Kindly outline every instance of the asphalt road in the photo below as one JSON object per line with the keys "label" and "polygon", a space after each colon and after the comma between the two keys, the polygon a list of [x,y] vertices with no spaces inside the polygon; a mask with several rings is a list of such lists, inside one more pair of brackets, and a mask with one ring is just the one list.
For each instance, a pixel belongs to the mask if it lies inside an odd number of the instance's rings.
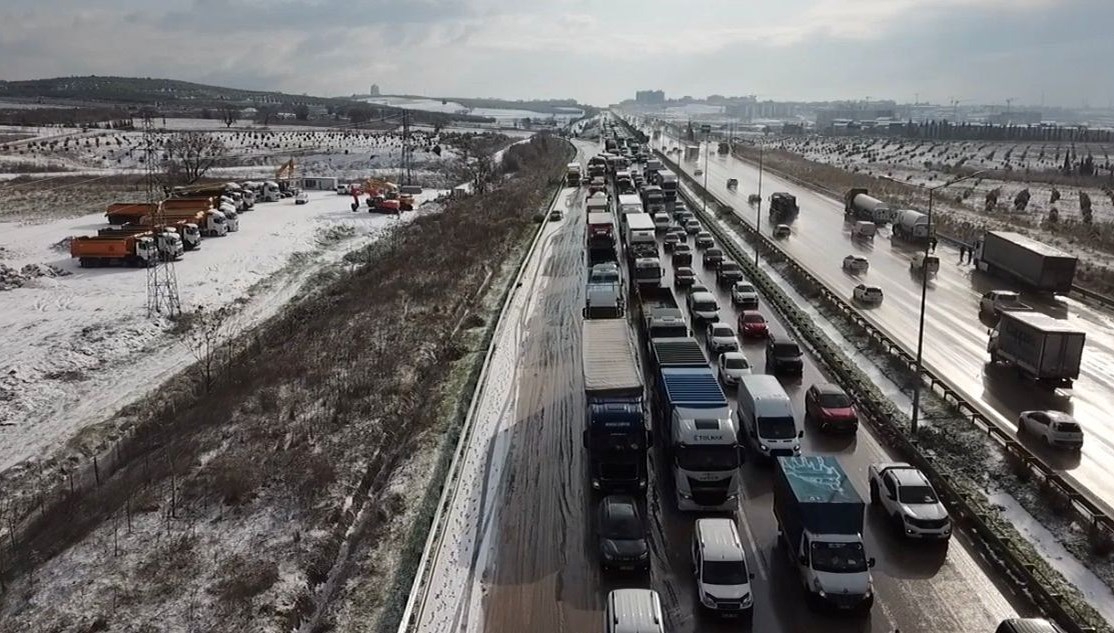
{"label": "asphalt road", "polygon": [[[660,441],[651,456],[651,479],[646,502],[652,525],[653,568],[649,577],[602,576],[598,570],[592,528],[595,500],[588,487],[585,454],[579,438],[585,421],[580,360],[580,313],[585,272],[583,260],[584,208],[579,205],[567,216],[542,269],[551,277],[537,300],[543,307],[527,326],[518,372],[519,390],[515,420],[509,431],[509,457],[488,567],[484,573],[484,628],[491,633],[518,631],[603,631],[603,604],[609,589],[648,585],[661,594],[669,631],[763,630],[793,632],[811,630],[890,632],[897,628],[905,631],[964,632],[992,630],[1001,619],[1015,614],[1015,602],[991,577],[959,535],[945,548],[902,542],[875,512],[868,511],[867,548],[878,561],[874,571],[877,602],[868,618],[850,618],[808,611],[792,568],[775,547],[776,527],[772,516],[770,468],[749,462],[744,466],[745,497],[735,513],[755,574],[755,614],[752,623],[708,617],[698,606],[687,552],[695,515],[675,511],[669,478],[660,456]],[[866,469],[870,462],[890,459],[864,428],[857,438],[829,438],[806,426],[805,451],[838,454],[862,494],[866,492]],[[807,357],[803,379],[785,383],[800,418],[807,385],[826,378]],[[764,364],[761,343],[747,343],[743,349],[758,372]],[[733,313],[727,294],[718,292],[725,320]],[[715,285],[696,259],[694,267],[710,289]],[[776,332],[785,326],[771,314],[766,314]]]}
{"label": "asphalt road", "polygon": [[[1071,390],[1046,391],[1018,377],[1012,369],[987,364],[986,342],[993,323],[978,316],[978,298],[990,289],[1021,289],[959,262],[959,251],[941,242],[935,250],[941,261],[941,271],[928,285],[924,349],[925,365],[946,377],[967,397],[999,416],[1001,424],[1014,429],[1019,412],[1030,409],[1055,409],[1073,414],[1083,426],[1086,437],[1082,454],[1051,450],[1027,435],[1020,440],[1056,468],[1073,477],[1109,507],[1114,508],[1114,478],[1108,477],[1108,465],[1114,462],[1114,418],[1107,413],[1114,410],[1114,316],[1070,298],[1051,299],[1024,293],[1021,299],[1045,314],[1067,321],[1087,334],[1081,375]],[[761,232],[768,235],[773,226],[768,217],[768,194],[784,190],[796,196],[801,212],[792,225],[792,235],[780,243],[787,252],[819,278],[850,297],[854,285],[864,283],[880,286],[886,295],[883,304],[863,311],[869,319],[915,351],[920,303],[919,275],[911,271],[908,264],[917,247],[891,237],[889,228],[882,229],[872,241],[851,240],[849,224],[844,221],[842,202],[766,173],[762,176],[762,218],[757,224]],[[712,152],[706,160],[702,149],[699,159],[681,164],[688,173],[700,168],[707,172],[707,188],[752,226],[756,223],[755,208],[746,203],[747,196],[758,191],[758,169],[745,161]],[[868,272],[857,277],[841,270],[842,259],[848,254],[862,255],[871,261]],[[684,144],[663,134],[663,140],[653,142],[653,146]],[[737,190],[726,188],[727,178],[738,178]]]}

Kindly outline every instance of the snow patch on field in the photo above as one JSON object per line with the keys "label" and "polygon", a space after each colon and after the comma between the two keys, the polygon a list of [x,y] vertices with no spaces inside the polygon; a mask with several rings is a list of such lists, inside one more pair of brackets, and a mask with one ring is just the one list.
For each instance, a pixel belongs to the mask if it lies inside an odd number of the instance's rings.
{"label": "snow patch on field", "polygon": [[[129,402],[193,361],[183,342],[167,332],[174,325],[165,318],[146,318],[146,270],[124,268],[84,269],[55,245],[68,236],[93,233],[106,225],[100,214],[25,226],[0,222],[0,261],[12,268],[49,265],[71,274],[61,277],[43,277],[4,294],[0,306],[0,367],[0,472],[25,460],[38,457]],[[292,200],[257,204],[254,210],[241,215],[241,230],[225,237],[204,239],[201,249],[187,253],[175,266],[183,308],[238,306],[234,328],[247,328],[275,313],[282,305],[298,295],[307,279],[324,266],[339,261],[345,252],[375,240],[386,227],[414,218],[414,212],[399,217],[349,211],[349,197],[326,193],[312,193],[309,205],[294,205]],[[418,202],[430,200],[444,192],[426,191]]]}

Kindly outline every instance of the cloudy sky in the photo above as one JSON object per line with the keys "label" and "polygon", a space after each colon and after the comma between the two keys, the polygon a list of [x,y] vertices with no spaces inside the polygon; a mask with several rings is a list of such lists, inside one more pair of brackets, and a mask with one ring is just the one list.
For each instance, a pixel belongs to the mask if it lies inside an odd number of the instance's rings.
{"label": "cloudy sky", "polygon": [[373,81],[387,93],[516,98],[570,97],[601,105],[632,96],[636,89],[661,88],[670,96],[756,95],[761,99],[928,99],[944,103],[954,97],[974,102],[1067,105],[1106,105],[1114,99],[1114,37],[1114,0],[640,0],[0,0],[0,80],[90,74],[165,77],[238,87],[332,96],[366,92]]}

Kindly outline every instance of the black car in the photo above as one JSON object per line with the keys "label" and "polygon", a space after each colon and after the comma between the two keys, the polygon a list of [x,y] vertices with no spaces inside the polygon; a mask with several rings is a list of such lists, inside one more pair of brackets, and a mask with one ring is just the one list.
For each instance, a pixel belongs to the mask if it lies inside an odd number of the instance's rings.
{"label": "black car", "polygon": [[770,334],[767,339],[765,354],[765,373],[776,375],[781,374],[802,375],[803,371],[803,355],[798,343],[787,337]]}
{"label": "black car", "polygon": [[741,266],[736,262],[724,259],[719,265],[717,269],[716,276],[717,283],[721,286],[731,286],[738,281],[742,280],[744,275]]}
{"label": "black car", "polygon": [[674,267],[687,266],[691,266],[693,258],[691,247],[687,244],[679,243],[672,248],[671,261]]}
{"label": "black car", "polygon": [[637,571],[648,571],[650,567],[649,547],[646,537],[647,529],[634,497],[626,495],[609,495],[600,502],[597,514],[597,528],[598,546],[601,566],[606,570]]}
{"label": "black car", "polygon": [[722,249],[714,247],[706,250],[703,255],[703,262],[704,266],[713,269],[718,268],[719,264],[724,261],[724,254]]}

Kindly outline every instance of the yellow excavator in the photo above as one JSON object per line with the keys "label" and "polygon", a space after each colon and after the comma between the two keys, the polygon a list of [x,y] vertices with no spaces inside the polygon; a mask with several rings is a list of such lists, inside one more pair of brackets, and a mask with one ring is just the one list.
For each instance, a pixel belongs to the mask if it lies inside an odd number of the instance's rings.
{"label": "yellow excavator", "polygon": [[274,179],[277,181],[280,191],[284,192],[293,190],[296,170],[296,164],[293,157],[286,162],[280,165],[276,170]]}

